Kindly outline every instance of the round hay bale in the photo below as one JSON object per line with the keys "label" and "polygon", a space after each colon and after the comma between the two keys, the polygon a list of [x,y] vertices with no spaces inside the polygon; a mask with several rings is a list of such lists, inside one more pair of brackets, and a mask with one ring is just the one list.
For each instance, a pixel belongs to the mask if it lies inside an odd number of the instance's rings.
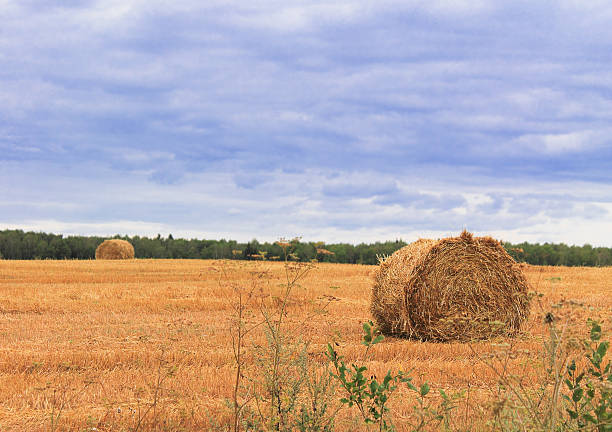
{"label": "round hay bale", "polygon": [[115,239],[105,241],[98,246],[95,252],[96,259],[110,260],[119,259],[133,259],[135,256],[134,248],[130,243],[124,240]]}
{"label": "round hay bale", "polygon": [[441,341],[483,339],[498,335],[511,335],[517,332],[529,313],[528,284],[519,266],[505,250],[499,242],[489,237],[474,237],[465,230],[461,236],[439,240],[421,239],[397,251],[382,261],[375,273],[371,304],[371,312],[383,334],[426,340]]}

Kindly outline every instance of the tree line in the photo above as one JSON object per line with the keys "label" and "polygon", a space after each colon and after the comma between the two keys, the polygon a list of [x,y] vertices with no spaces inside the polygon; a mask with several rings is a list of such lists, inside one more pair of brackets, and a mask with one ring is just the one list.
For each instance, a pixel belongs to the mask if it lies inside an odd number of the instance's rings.
{"label": "tree line", "polygon": [[[288,260],[362,264],[378,264],[378,257],[387,256],[408,244],[402,240],[389,241],[355,245],[344,243],[326,244],[322,242],[303,242],[298,239],[282,242],[259,242],[255,240],[245,243],[229,240],[174,239],[172,235],[164,237],[117,236],[113,237],[129,241],[134,246],[136,258],[201,259],[285,260],[285,253]],[[0,259],[94,259],[97,246],[108,238],[95,236],[67,236],[18,230],[0,230]],[[532,244],[528,243],[512,244],[505,241],[504,247],[513,258],[520,262],[538,265],[593,266],[612,266],[612,248],[585,246],[570,246],[563,244]]]}

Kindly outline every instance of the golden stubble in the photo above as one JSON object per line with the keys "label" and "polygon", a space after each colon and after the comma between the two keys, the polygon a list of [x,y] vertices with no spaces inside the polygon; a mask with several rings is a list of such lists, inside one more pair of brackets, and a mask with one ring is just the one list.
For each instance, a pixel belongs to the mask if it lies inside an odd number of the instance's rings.
{"label": "golden stubble", "polygon": [[[131,430],[141,410],[152,401],[161,365],[174,371],[164,382],[155,415],[157,428],[193,430],[207,429],[210,418],[229,423],[229,412],[224,401],[231,397],[234,373],[231,342],[228,329],[231,323],[232,283],[247,285],[257,271],[269,272],[261,286],[260,301],[273,302],[285,277],[283,263],[261,262],[227,262],[208,260],[133,260],[125,261],[0,261],[0,431],[50,430],[52,413],[59,416],[54,424],[57,430],[77,430],[102,425],[108,430]],[[469,391],[470,403],[460,408],[467,425],[476,416],[485,415],[486,403],[498,379],[480,360],[511,345],[512,353],[508,368],[523,375],[526,383],[536,382],[541,369],[537,367],[547,329],[543,322],[544,313],[552,311],[561,322],[571,322],[582,328],[587,317],[610,319],[612,307],[612,268],[524,267],[530,286],[543,294],[540,307],[535,301],[523,334],[516,338],[466,343],[428,343],[389,338],[372,349],[366,363],[370,373],[383,376],[388,369],[410,371],[417,381],[426,379],[434,388]],[[337,349],[349,362],[362,359],[361,324],[371,318],[369,310],[374,266],[319,264],[292,294],[286,321],[287,328],[309,343],[310,359],[322,365],[327,361],[323,354],[327,341],[338,341]],[[410,414],[410,393],[400,390],[393,406],[401,427],[402,417]],[[264,343],[263,334],[254,332],[247,346]],[[252,355],[247,355],[247,373],[255,373]],[[142,424],[141,431],[153,428],[153,421]],[[327,313],[313,314],[319,308]],[[556,308],[561,301],[566,307]]]}

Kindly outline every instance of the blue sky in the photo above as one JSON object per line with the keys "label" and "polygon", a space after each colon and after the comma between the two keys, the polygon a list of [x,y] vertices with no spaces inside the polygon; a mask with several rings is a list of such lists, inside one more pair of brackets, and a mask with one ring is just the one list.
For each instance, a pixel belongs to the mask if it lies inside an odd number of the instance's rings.
{"label": "blue sky", "polygon": [[465,229],[511,241],[543,241],[612,246],[612,7],[608,1],[503,2],[469,1],[204,1],[163,2],[154,0],[74,1],[0,0],[0,228],[18,228],[73,234],[133,234],[267,240],[296,236],[311,240],[355,242],[445,236]]}

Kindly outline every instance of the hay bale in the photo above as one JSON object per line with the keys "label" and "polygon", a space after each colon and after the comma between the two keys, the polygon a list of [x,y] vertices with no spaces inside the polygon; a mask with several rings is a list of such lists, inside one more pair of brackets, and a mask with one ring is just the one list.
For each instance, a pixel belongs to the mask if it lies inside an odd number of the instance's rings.
{"label": "hay bale", "polygon": [[528,284],[519,266],[497,241],[489,237],[474,237],[465,230],[460,236],[436,241],[421,239],[399,250],[382,261],[374,275],[371,307],[371,312],[382,332],[386,334],[435,341],[484,339],[497,335],[510,335],[517,332],[529,314]]}
{"label": "hay bale", "polygon": [[112,260],[113,259],[133,259],[135,256],[134,248],[130,243],[125,240],[115,239],[105,241],[98,246],[95,252],[96,259]]}

